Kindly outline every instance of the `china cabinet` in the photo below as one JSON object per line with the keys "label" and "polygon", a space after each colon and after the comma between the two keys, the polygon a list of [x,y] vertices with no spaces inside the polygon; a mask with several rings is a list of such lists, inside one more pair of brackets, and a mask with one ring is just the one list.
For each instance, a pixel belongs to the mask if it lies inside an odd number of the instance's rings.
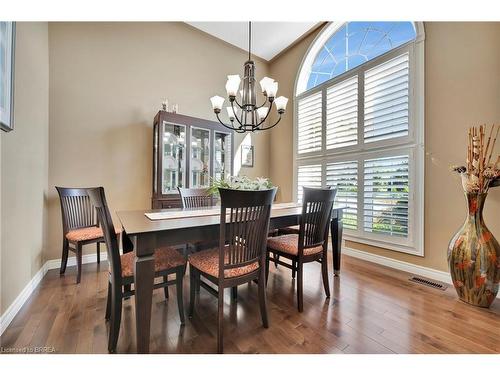
{"label": "china cabinet", "polygon": [[154,119],[153,127],[153,170],[152,193],[152,208],[170,208],[182,206],[177,187],[199,188],[209,186],[211,178],[220,179],[233,174],[232,160],[234,153],[234,133],[216,122],[184,115],[163,111],[159,111]]}

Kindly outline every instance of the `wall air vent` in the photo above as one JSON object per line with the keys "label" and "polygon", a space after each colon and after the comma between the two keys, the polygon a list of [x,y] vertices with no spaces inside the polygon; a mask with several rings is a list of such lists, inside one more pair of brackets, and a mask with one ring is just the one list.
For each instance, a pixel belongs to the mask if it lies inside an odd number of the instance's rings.
{"label": "wall air vent", "polygon": [[437,289],[444,290],[448,289],[446,285],[437,281],[432,280],[419,276],[411,276],[409,279],[410,281],[423,285]]}

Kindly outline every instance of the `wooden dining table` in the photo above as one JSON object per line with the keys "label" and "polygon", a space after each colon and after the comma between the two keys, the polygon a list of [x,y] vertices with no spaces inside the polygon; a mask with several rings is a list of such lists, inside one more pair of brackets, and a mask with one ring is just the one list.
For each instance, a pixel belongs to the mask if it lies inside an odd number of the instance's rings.
{"label": "wooden dining table", "polygon": [[[117,212],[125,236],[129,237],[134,244],[135,259],[134,272],[135,302],[136,332],[137,353],[149,353],[151,313],[154,276],[154,250],[159,247],[179,245],[199,241],[212,241],[219,240],[220,208],[213,207],[202,209],[198,208],[192,209],[173,208],[175,209],[121,211]],[[273,205],[270,221],[270,230],[278,229],[297,225],[303,208],[295,204],[286,203]],[[344,206],[334,206],[332,211],[331,230],[334,275],[340,275],[342,227],[342,215]],[[166,218],[153,220],[146,216],[151,214]]]}

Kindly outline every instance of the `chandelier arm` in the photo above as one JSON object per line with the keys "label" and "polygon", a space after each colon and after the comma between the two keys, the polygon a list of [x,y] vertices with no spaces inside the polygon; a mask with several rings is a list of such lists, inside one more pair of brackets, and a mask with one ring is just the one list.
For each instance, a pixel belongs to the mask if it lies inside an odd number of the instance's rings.
{"label": "chandelier arm", "polygon": [[234,105],[233,103],[235,102],[231,102],[231,106],[234,114],[235,116],[235,118],[240,125],[240,128],[243,127],[243,125],[239,118],[238,120],[237,112],[235,110]]}
{"label": "chandelier arm", "polygon": [[223,122],[221,120],[218,113],[215,113],[217,118],[220,123],[220,124],[229,129],[235,131],[237,131],[237,128],[235,128],[232,126],[227,125]]}
{"label": "chandelier arm", "polygon": [[252,127],[254,129],[258,129],[260,125],[264,123],[267,119],[272,109],[272,102],[271,105],[268,110],[266,115],[259,123]]}
{"label": "chandelier arm", "polygon": [[238,102],[235,96],[234,103],[235,101],[237,105],[240,109],[244,109],[242,107]]}
{"label": "chandelier arm", "polygon": [[267,130],[271,129],[277,125],[280,121],[282,119],[282,115],[280,113],[280,116],[276,123],[273,125],[266,128],[259,128],[261,129],[257,128],[256,130]]}
{"label": "chandelier arm", "polygon": [[268,98],[266,95],[266,98],[263,104],[255,108],[256,109],[258,109],[262,107],[266,104],[268,103]]}

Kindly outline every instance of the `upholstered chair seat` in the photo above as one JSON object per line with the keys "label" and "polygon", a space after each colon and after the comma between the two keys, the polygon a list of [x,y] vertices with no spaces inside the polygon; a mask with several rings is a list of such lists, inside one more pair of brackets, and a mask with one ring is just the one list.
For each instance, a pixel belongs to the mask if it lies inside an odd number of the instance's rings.
{"label": "upholstered chair seat", "polygon": [[[178,252],[175,248],[171,247],[160,248],[154,251],[154,268],[155,274],[165,270],[185,265],[186,263],[185,257]],[[134,275],[134,262],[135,252],[130,252],[125,254],[121,255],[122,278],[130,277]]]}
{"label": "upholstered chair seat", "polygon": [[[298,255],[298,242],[299,234],[288,234],[284,235],[275,237],[268,237],[267,244],[268,248],[274,250],[292,255]],[[324,250],[322,246],[315,246],[317,247],[304,248],[304,255],[310,255],[314,254],[319,253]]]}
{"label": "upholstered chair seat", "polygon": [[[87,227],[71,230],[65,235],[66,239],[72,242],[79,242],[98,239],[103,237],[103,233],[101,228],[96,226],[90,226],[92,227]],[[114,230],[118,236],[122,232],[118,229]]]}
{"label": "upholstered chair seat", "polygon": [[[219,248],[214,248],[189,255],[188,259],[190,264],[199,270],[214,277],[219,278]],[[259,268],[258,261],[244,266],[224,270],[224,278],[231,278],[245,275]],[[226,245],[226,254],[225,252],[226,261],[228,260],[229,250]]]}

